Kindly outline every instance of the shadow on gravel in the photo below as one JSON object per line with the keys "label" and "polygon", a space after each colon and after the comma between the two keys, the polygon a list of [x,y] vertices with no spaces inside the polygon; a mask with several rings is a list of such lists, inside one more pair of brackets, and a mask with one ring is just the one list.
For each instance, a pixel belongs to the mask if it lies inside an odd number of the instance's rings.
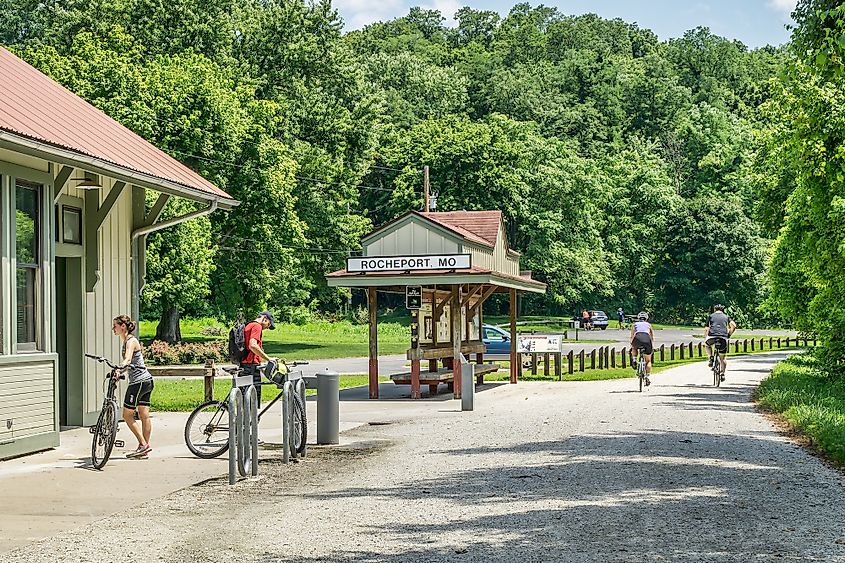
{"label": "shadow on gravel", "polygon": [[[456,560],[461,555],[473,561],[620,560],[676,559],[706,561],[845,556],[845,546],[833,542],[842,534],[840,518],[830,516],[831,506],[844,506],[845,492],[837,483],[788,474],[796,459],[786,460],[773,436],[724,436],[701,433],[658,431],[607,435],[580,435],[565,440],[528,443],[502,447],[446,448],[426,453],[432,466],[447,465],[457,456],[476,458],[475,469],[454,471],[438,479],[397,474],[395,485],[386,480],[380,489],[351,486],[325,493],[307,494],[306,498],[331,506],[332,501],[359,499],[369,516],[358,520],[353,533],[393,540],[386,552],[354,551],[332,552],[314,560],[372,561],[412,561]],[[389,508],[399,501],[421,516],[406,518]],[[281,553],[268,555],[267,561],[286,557]],[[368,514],[376,506],[379,514]]]}
{"label": "shadow on gravel", "polygon": [[[393,383],[379,383],[379,401],[387,402],[396,401],[410,401],[410,385],[397,385]],[[361,386],[340,390],[340,402],[370,402],[368,386]],[[428,385],[421,385],[421,399],[433,402],[453,401],[453,393],[447,389],[446,384],[440,384],[438,394],[430,395]],[[482,385],[475,387],[475,392],[480,393],[497,387],[501,385],[508,385],[507,381],[487,382]],[[310,400],[316,400],[316,398],[309,397]]]}
{"label": "shadow on gravel", "polygon": [[[751,395],[756,386],[748,384],[731,384],[727,382],[718,389],[711,387],[706,391],[699,392],[661,393],[657,396],[668,400],[655,404],[659,406],[665,406],[687,410],[715,410],[745,412],[755,412],[755,407],[751,399]],[[664,386],[657,390],[669,389],[672,386]],[[684,386],[683,389],[689,389],[689,386]]]}

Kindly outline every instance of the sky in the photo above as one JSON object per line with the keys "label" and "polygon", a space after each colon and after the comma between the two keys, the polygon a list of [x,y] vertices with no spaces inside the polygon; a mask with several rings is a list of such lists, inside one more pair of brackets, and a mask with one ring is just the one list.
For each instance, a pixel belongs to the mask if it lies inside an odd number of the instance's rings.
{"label": "sky", "polygon": [[[768,44],[779,45],[789,41],[789,32],[784,26],[791,22],[790,15],[797,0],[654,0],[648,1],[626,0],[530,0],[532,7],[541,4],[555,7],[568,16],[593,12],[607,19],[619,18],[653,30],[661,40],[682,36],[685,31],[700,26],[709,27],[714,34],[737,40],[752,48],[760,47]],[[447,25],[454,25],[453,15],[458,8],[466,5],[478,10],[495,10],[504,16],[518,0],[332,0],[344,21],[346,30],[358,29],[373,22],[387,20],[406,15],[411,6],[440,10],[447,19]]]}

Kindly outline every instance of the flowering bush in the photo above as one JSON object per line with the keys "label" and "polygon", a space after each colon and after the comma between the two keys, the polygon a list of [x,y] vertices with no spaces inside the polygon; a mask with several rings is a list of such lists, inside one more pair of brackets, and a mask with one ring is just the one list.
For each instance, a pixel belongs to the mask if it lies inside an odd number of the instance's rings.
{"label": "flowering bush", "polygon": [[192,343],[188,342],[171,345],[162,341],[155,341],[145,348],[144,353],[145,361],[150,365],[171,365],[204,364],[208,358],[218,362],[228,361],[227,343],[221,339],[210,342],[200,343]]}

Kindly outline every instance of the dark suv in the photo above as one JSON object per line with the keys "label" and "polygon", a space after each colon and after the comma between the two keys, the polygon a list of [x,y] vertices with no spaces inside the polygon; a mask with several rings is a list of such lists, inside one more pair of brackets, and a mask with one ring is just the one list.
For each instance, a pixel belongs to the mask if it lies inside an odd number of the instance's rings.
{"label": "dark suv", "polygon": [[608,326],[608,318],[604,311],[598,310],[593,310],[589,312],[591,316],[591,321],[593,328],[599,328],[602,330],[606,330]]}

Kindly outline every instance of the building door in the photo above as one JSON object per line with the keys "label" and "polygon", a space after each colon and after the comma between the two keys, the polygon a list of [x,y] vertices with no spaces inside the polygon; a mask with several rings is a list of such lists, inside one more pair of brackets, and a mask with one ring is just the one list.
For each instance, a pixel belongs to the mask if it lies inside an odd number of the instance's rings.
{"label": "building door", "polygon": [[56,257],[56,342],[59,359],[59,414],[60,426],[83,426],[83,317],[82,258]]}

